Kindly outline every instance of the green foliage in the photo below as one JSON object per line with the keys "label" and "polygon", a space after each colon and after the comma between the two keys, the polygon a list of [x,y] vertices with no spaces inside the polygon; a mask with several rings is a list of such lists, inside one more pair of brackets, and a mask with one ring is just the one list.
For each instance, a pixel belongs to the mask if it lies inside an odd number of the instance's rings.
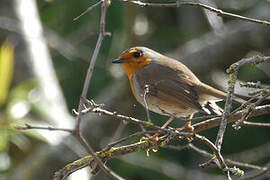
{"label": "green foliage", "polygon": [[[190,43],[188,47],[196,53],[200,48],[204,48],[213,43],[212,39],[202,40],[201,38],[208,33],[217,34],[217,38],[223,35],[209,26],[202,9],[187,7],[175,8],[159,8],[139,7],[118,1],[112,1],[107,13],[106,31],[111,32],[113,37],[105,37],[96,65],[88,94],[89,98],[104,100],[96,103],[104,103],[106,108],[141,119],[146,119],[145,109],[134,100],[126,77],[122,75],[124,70],[115,68],[111,63],[122,51],[132,46],[146,46],[164,53],[175,51],[185,53],[188,48],[179,50],[186,43]],[[50,30],[60,38],[60,50],[50,45],[50,50],[55,71],[67,103],[69,112],[78,105],[79,100],[90,59],[93,52],[99,31],[100,11],[99,6],[76,21],[72,20],[97,1],[79,0],[37,0],[39,13],[44,30],[45,38],[50,37]],[[3,35],[8,33],[1,29],[0,41],[1,45],[0,54],[0,153],[6,153],[12,162],[5,171],[10,170],[10,172],[20,165],[24,160],[33,155],[34,150],[46,141],[39,131],[19,131],[14,127],[22,126],[26,123],[32,125],[46,123],[51,123],[51,114],[47,111],[47,107],[42,105],[42,100],[35,96],[39,88],[38,80],[34,78],[18,78],[19,74],[26,74],[27,70],[19,66],[14,66],[17,62],[21,62],[20,54],[16,52],[15,45],[3,40]],[[269,129],[264,128],[244,127],[237,131],[233,130],[229,124],[224,138],[223,153],[227,155],[250,149],[269,142]],[[235,53],[223,62],[219,60],[221,65],[212,66],[210,63],[201,75],[196,73],[201,79],[209,79],[209,72],[215,69],[226,70],[225,65],[240,59],[254,49],[264,48],[261,50],[269,54],[269,45],[267,37],[261,37],[259,32],[254,32],[250,41],[241,39],[241,43],[237,44],[224,40],[224,46],[228,43],[233,44],[229,48],[235,49]],[[114,159],[107,163],[113,170],[127,179],[171,179],[159,171]],[[176,151],[164,149],[151,154],[147,161],[151,161],[151,156],[166,160],[182,166],[187,169],[205,171],[198,168],[198,164],[207,160],[190,151]],[[104,127],[100,125],[105,121],[103,117],[95,124],[89,121],[92,116],[83,118],[83,126],[88,123],[95,129],[86,128],[86,132],[91,131],[90,143],[97,145],[94,149],[100,149],[100,144],[104,145],[115,133],[111,131],[117,128],[110,123]],[[270,83],[268,74],[254,66],[244,66],[239,74],[240,79],[251,81],[260,81],[264,83]],[[231,12],[244,15],[250,10],[260,8],[255,2],[250,5],[231,7],[229,3],[224,1],[224,8],[220,2],[216,5]],[[112,88],[120,81],[126,86],[122,86],[124,93],[118,93],[119,97],[108,107],[109,100],[118,89]],[[140,130],[138,127],[129,124],[125,126],[125,133],[121,133],[120,138]],[[201,133],[214,143],[216,137],[217,127]],[[154,124],[162,125],[167,118],[150,112]],[[215,51],[217,47],[209,46],[209,55],[200,53],[200,56],[207,58],[216,53],[222,53],[227,50]],[[77,53],[70,52],[70,56],[63,55],[62,51],[72,45]],[[181,127],[184,122],[178,119],[171,123],[171,127]],[[138,29],[146,26],[146,31],[139,35],[134,25],[139,22]],[[188,63],[196,67],[204,63],[194,59]],[[261,116],[253,121],[266,122],[269,116]],[[54,169],[42,177],[51,179],[51,174],[59,169]],[[209,172],[216,174],[221,172],[216,168],[212,168]],[[25,48],[20,41],[18,51]],[[232,28],[225,33],[233,33],[237,30]],[[236,19],[225,18],[226,23]],[[52,39],[53,45],[59,43],[56,39]],[[208,147],[197,145],[208,151]],[[256,45],[264,41],[263,46]],[[182,145],[186,143],[177,143],[174,145]],[[63,157],[54,158],[58,161]],[[262,160],[263,161],[269,160],[269,157]],[[0,171],[0,178],[4,171]],[[50,163],[46,168],[52,167]],[[248,29],[250,26],[242,26]],[[66,165],[62,162],[62,168]],[[229,1],[240,4],[240,2]],[[228,55],[224,53],[224,57]],[[17,74],[13,72],[21,72]]]}
{"label": "green foliage", "polygon": [[7,99],[8,93],[8,92],[12,78],[13,72],[14,50],[13,46],[10,42],[6,41],[1,47],[0,52],[0,107],[4,104],[6,99]]}

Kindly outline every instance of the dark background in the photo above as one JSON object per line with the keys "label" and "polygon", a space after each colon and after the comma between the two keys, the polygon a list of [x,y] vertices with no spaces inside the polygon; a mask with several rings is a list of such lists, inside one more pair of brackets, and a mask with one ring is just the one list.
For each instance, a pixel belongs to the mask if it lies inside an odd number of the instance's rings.
{"label": "dark background", "polygon": [[[226,69],[231,64],[245,57],[256,55],[270,56],[270,26],[241,21],[230,17],[218,17],[212,14],[213,24],[209,24],[209,18],[202,9],[193,7],[167,8],[143,8],[119,1],[112,1],[107,13],[106,24],[106,30],[111,33],[112,37],[105,37],[99,54],[88,94],[89,98],[104,104],[106,109],[145,120],[146,116],[144,108],[136,102],[131,92],[127,78],[120,66],[110,63],[124,50],[133,46],[145,46],[180,60],[190,68],[201,80],[221,90],[226,81],[223,77]],[[52,179],[52,175],[66,164],[86,154],[77,142],[71,137],[67,136],[58,145],[49,145],[37,131],[18,131],[12,127],[26,123],[31,124],[30,118],[38,124],[43,122],[52,123],[47,121],[48,114],[44,114],[42,102],[30,103],[30,108],[26,114],[18,119],[12,115],[11,110],[18,100],[31,101],[28,97],[29,93],[39,87],[38,80],[29,61],[29,57],[23,35],[20,31],[20,23],[16,14],[16,3],[12,0],[0,0],[0,43],[1,47],[8,39],[14,46],[14,59],[13,76],[6,99],[0,108],[0,179]],[[99,31],[100,5],[76,21],[72,20],[95,2],[83,0],[54,0],[50,2],[43,0],[36,0],[44,36],[49,48],[55,71],[69,112],[74,108],[77,108],[90,58],[94,50]],[[110,168],[125,178],[135,180],[148,179],[225,179],[220,170],[213,166],[203,169],[198,168],[198,164],[206,161],[207,159],[190,150],[177,151],[165,149],[161,149],[156,153],[150,152],[150,157],[146,157],[146,152],[136,153],[110,160],[107,164]],[[263,166],[269,162],[270,157],[269,128],[243,127],[236,132],[229,123],[226,131],[222,151],[225,157],[230,157],[238,161],[256,164]],[[97,151],[113,140],[123,137],[140,130],[137,126],[130,124],[125,124],[107,117],[91,114],[84,116],[82,124],[84,135],[93,148]],[[227,1],[212,1],[216,6],[222,10],[237,14],[260,19],[269,20],[270,14],[270,2],[266,0],[231,0]],[[239,75],[240,80],[258,82],[269,84],[269,63],[257,66],[249,65],[242,68]],[[151,118],[155,124],[160,125],[168,118],[151,112]],[[218,128],[214,128],[201,133],[214,142]],[[265,122],[269,121],[269,114],[255,118],[250,118],[251,121]],[[4,18],[11,20],[11,25],[18,26],[18,31],[9,29]],[[94,179],[108,179],[102,172]],[[175,120],[171,126],[176,127],[183,122]],[[79,149],[80,154],[74,152],[69,146]],[[208,150],[205,146],[199,143],[194,143],[199,147]],[[240,95],[245,95],[245,91],[237,90]],[[64,132],[46,132],[52,135]],[[138,138],[128,143],[138,142]],[[220,103],[220,107],[224,107],[224,103]]]}

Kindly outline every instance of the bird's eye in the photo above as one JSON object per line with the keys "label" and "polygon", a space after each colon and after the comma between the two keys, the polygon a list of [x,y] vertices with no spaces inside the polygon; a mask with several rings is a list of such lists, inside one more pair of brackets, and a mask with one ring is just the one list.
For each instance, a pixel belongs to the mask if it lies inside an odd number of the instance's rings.
{"label": "bird's eye", "polygon": [[141,55],[141,53],[139,52],[134,52],[133,56],[136,58],[139,58]]}

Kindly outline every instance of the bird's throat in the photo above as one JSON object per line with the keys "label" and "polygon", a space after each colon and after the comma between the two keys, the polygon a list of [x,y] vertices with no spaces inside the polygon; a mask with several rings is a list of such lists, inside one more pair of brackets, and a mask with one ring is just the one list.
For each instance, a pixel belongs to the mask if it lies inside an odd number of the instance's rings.
{"label": "bird's throat", "polygon": [[121,64],[123,68],[124,68],[126,73],[130,80],[131,79],[132,79],[137,70],[138,70],[144,67],[145,66],[146,66],[152,61],[150,60],[143,60],[145,61],[129,62],[123,63]]}
{"label": "bird's throat", "polygon": [[129,63],[124,63],[122,64],[121,64],[125,70],[126,73],[129,79],[130,84],[132,92],[137,101],[141,102],[140,101],[140,99],[137,95],[135,91],[134,78],[134,74],[135,76],[136,71],[145,66],[146,66],[145,63],[142,67],[142,64],[138,64],[134,65],[135,64],[130,65]]}

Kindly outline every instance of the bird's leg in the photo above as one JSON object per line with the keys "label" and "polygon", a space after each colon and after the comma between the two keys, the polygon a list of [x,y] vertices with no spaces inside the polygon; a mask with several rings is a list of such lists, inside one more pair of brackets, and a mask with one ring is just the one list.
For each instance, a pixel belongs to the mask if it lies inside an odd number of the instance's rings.
{"label": "bird's leg", "polygon": [[[170,117],[161,127],[161,128],[165,128],[176,118],[174,116],[170,116]],[[157,133],[153,135],[155,136],[152,137],[155,137],[158,141],[158,135],[160,134]]]}
{"label": "bird's leg", "polygon": [[174,116],[170,116],[170,118],[163,124],[161,128],[165,128],[176,118]]}
{"label": "bird's leg", "polygon": [[[148,138],[144,137],[141,138],[141,140],[151,141],[156,142],[158,141],[158,137],[159,133],[155,133],[152,137]],[[170,116],[170,117],[161,127],[161,128],[165,128],[176,118],[174,116]]]}
{"label": "bird's leg", "polygon": [[190,131],[193,132],[194,130],[194,128],[191,124],[191,119],[193,118],[194,114],[192,113],[189,117],[189,119],[186,124],[186,128]]}

